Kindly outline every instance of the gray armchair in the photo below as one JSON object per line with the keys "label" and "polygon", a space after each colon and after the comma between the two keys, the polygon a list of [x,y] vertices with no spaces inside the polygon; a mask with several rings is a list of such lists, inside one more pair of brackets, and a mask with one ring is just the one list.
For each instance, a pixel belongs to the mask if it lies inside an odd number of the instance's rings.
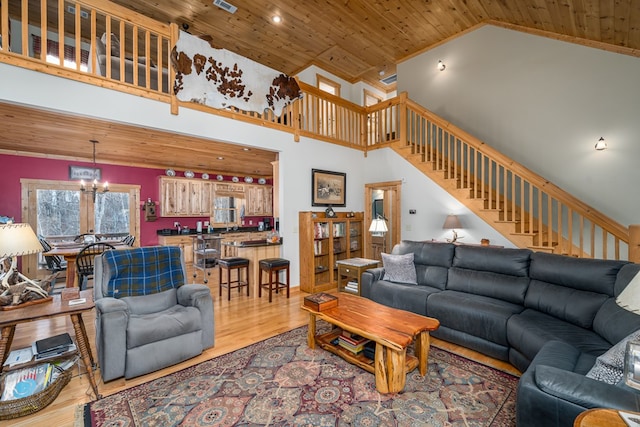
{"label": "gray armchair", "polygon": [[94,296],[96,307],[96,345],[102,378],[105,382],[120,377],[131,378],[158,370],[196,356],[214,345],[214,322],[212,298],[208,287],[201,284],[185,284],[186,273],[181,248],[156,246],[109,251],[95,257]]}

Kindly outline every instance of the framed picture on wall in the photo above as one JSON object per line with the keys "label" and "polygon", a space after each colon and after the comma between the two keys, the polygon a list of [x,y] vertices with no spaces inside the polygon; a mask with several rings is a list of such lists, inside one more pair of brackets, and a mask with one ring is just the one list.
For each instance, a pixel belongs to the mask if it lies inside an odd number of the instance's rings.
{"label": "framed picture on wall", "polygon": [[324,170],[312,169],[312,206],[331,206],[346,207],[346,173],[334,172]]}
{"label": "framed picture on wall", "polygon": [[88,167],[76,166],[69,166],[69,180],[84,180],[93,181],[94,179],[101,180],[101,169],[99,168]]}

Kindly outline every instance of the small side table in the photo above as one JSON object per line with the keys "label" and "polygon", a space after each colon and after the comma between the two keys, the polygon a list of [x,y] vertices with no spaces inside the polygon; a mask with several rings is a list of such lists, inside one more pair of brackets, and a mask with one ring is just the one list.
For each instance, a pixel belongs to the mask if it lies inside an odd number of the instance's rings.
{"label": "small side table", "polygon": [[93,289],[80,291],[80,298],[85,298],[87,302],[76,305],[70,305],[66,302],[62,303],[60,295],[53,295],[52,301],[10,310],[3,311],[0,320],[1,337],[0,342],[0,372],[2,372],[2,367],[9,353],[15,331],[16,325],[23,323],[62,316],[70,316],[74,328],[77,347],[86,369],[90,384],[97,399],[101,399],[93,373],[93,368],[95,364],[85,326],[82,317],[83,313],[91,311],[95,306],[93,299]]}
{"label": "small side table", "polygon": [[[337,274],[338,290],[341,292],[347,292],[360,295],[360,288],[362,273],[367,270],[378,267],[381,261],[371,259],[359,258],[350,258],[336,261],[337,267]],[[357,290],[352,290],[346,286],[350,282],[355,282],[357,285]],[[343,280],[343,276],[347,278],[347,281]]]}
{"label": "small side table", "polygon": [[[627,423],[622,418],[616,409],[593,408],[585,411],[578,415],[574,422],[574,427],[627,427]],[[623,411],[627,413],[632,411]]]}

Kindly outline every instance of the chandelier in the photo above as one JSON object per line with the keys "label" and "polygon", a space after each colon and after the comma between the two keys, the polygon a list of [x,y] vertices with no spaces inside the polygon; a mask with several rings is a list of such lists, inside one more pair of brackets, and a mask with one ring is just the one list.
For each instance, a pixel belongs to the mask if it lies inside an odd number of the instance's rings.
{"label": "chandelier", "polygon": [[[93,202],[95,203],[96,199],[96,194],[100,191],[98,190],[99,184],[97,177],[98,171],[96,165],[96,144],[100,141],[94,140],[90,140],[93,146],[93,169],[94,179],[92,183],[90,188],[87,188],[84,180],[80,180],[80,190],[83,192],[87,191],[91,191],[92,193]],[[108,182],[105,182],[102,186],[101,192],[105,193],[109,191]]]}

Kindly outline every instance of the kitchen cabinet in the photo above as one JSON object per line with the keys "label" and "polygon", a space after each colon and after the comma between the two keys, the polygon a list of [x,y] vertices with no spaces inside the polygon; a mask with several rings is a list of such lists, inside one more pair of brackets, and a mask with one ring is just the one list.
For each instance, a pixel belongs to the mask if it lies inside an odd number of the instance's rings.
{"label": "kitchen cabinet", "polygon": [[268,185],[245,185],[245,197],[246,201],[245,216],[272,216],[273,212],[273,208],[272,207],[273,203],[272,186]]}
{"label": "kitchen cabinet", "polygon": [[160,215],[164,217],[195,216],[210,216],[212,213],[212,198],[213,184],[206,181],[185,178],[165,177],[160,177],[159,187],[160,189]]}
{"label": "kitchen cabinet", "polygon": [[268,232],[264,231],[262,232],[231,232],[221,233],[222,241],[222,257],[228,257],[237,256],[235,252],[227,245],[224,243],[239,242],[258,240],[266,240]]}
{"label": "kitchen cabinet", "polygon": [[190,265],[193,261],[193,246],[194,240],[192,235],[184,234],[186,235],[180,235],[158,236],[158,241],[159,245],[164,246],[177,246],[181,248],[183,253],[184,261],[186,265]]}

